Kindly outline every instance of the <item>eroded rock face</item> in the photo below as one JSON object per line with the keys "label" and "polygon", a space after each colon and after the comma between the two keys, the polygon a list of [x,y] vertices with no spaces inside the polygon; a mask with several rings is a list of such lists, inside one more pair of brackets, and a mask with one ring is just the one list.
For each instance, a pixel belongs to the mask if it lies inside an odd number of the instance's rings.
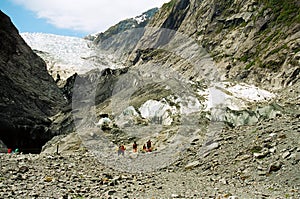
{"label": "eroded rock face", "polygon": [[53,136],[48,128],[51,123],[49,117],[57,113],[58,111],[65,103],[62,93],[58,88],[52,78],[47,72],[45,62],[35,54],[19,35],[18,31],[7,16],[2,12],[0,12],[0,88],[0,139],[10,148],[19,148],[24,152],[39,152],[42,145]]}
{"label": "eroded rock face", "polygon": [[[231,79],[261,86],[268,89],[279,89],[295,83],[299,78],[299,43],[300,39],[299,28],[299,19],[298,14],[300,9],[298,1],[293,0],[273,2],[252,0],[252,1],[239,0],[235,1],[220,1],[216,2],[210,1],[183,0],[179,1],[172,0],[161,8],[159,13],[154,16],[148,26],[162,28],[171,29],[184,34],[196,40],[199,44],[205,48],[213,59],[217,68],[220,70],[220,79]],[[147,45],[143,40],[157,34],[147,30],[141,40],[139,47]],[[165,44],[159,40],[154,41],[148,40],[149,43],[156,43],[159,45]],[[182,64],[179,68],[186,68],[186,65]],[[144,57],[140,54],[134,56]],[[167,60],[173,64],[172,60],[172,59]],[[168,36],[173,37],[175,34]],[[137,61],[134,63],[141,63]]]}

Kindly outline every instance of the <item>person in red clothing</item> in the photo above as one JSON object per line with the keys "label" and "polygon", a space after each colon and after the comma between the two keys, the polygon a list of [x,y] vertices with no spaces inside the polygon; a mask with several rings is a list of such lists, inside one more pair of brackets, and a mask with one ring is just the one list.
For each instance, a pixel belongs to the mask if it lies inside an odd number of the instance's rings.
{"label": "person in red clothing", "polygon": [[137,152],[137,148],[138,146],[136,142],[137,141],[134,141],[133,146],[133,152]]}
{"label": "person in red clothing", "polygon": [[124,145],[122,145],[119,147],[118,154],[118,155],[122,154],[124,157],[124,153],[126,149]]}
{"label": "person in red clothing", "polygon": [[143,147],[143,151],[146,152],[147,150],[146,149],[146,145],[144,143]]}
{"label": "person in red clothing", "polygon": [[151,149],[152,145],[151,140],[148,140],[146,144],[147,146],[147,151],[150,152],[152,151],[152,147]]}

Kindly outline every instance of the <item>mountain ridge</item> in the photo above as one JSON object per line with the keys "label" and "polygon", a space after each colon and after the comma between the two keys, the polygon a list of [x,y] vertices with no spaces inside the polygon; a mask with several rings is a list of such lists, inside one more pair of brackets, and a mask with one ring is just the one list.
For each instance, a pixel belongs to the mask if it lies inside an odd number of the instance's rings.
{"label": "mountain ridge", "polygon": [[123,20],[116,24],[112,26],[105,31],[97,34],[93,37],[92,38],[89,34],[87,37],[84,38],[87,38],[93,41],[96,45],[109,38],[119,33],[135,28],[142,28],[146,26],[150,20],[159,9],[157,8],[153,8],[149,10],[136,17]]}

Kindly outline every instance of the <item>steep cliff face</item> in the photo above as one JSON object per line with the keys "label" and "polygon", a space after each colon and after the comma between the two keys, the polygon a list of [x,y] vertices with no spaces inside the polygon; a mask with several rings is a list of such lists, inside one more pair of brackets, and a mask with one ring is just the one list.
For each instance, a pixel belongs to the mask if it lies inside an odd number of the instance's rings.
{"label": "steep cliff face", "polygon": [[49,117],[57,113],[58,111],[65,103],[62,93],[56,85],[52,77],[47,72],[45,62],[33,52],[20,36],[17,29],[16,29],[7,15],[0,11],[0,83],[0,138],[8,147],[13,148],[19,147],[22,152],[39,152],[44,143],[49,140],[53,136],[49,128],[51,121]]}
{"label": "steep cliff face", "polygon": [[[225,1],[173,0],[168,3],[163,5],[162,9],[153,18],[147,27],[165,28],[174,30],[194,39],[197,43],[205,48],[213,59],[217,68],[220,70],[219,76],[223,79],[228,78],[234,80],[239,80],[269,88],[281,88],[294,83],[299,80],[300,36],[300,6],[299,1],[293,0],[284,1],[258,0],[237,0]],[[143,38],[149,37],[152,33],[148,31]],[[157,41],[161,46],[162,42]]]}

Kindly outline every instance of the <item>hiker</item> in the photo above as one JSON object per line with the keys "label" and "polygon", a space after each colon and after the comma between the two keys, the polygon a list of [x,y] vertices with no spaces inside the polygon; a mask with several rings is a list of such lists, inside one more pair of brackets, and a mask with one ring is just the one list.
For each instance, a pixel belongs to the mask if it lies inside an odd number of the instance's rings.
{"label": "hiker", "polygon": [[146,144],[147,146],[147,151],[150,152],[152,151],[151,146],[152,145],[151,140],[148,140]]}
{"label": "hiker", "polygon": [[12,152],[15,154],[19,154],[19,149],[17,148]]}
{"label": "hiker", "polygon": [[134,141],[133,146],[133,152],[137,152],[137,146],[138,146],[136,142],[137,141]]}
{"label": "hiker", "polygon": [[145,153],[146,149],[146,145],[144,143],[142,151],[143,150]]}
{"label": "hiker", "polygon": [[124,153],[126,149],[124,145],[121,145],[118,150],[118,155],[122,154],[124,157]]}

